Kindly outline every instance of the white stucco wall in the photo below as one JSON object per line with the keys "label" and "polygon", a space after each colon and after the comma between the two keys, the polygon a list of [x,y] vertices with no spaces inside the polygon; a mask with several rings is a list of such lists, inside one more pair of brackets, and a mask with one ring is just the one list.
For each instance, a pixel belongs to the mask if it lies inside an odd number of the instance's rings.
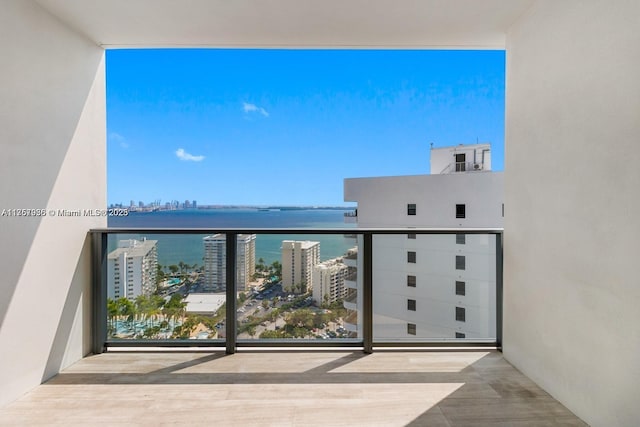
{"label": "white stucco wall", "polygon": [[[502,228],[503,172],[471,172],[436,175],[422,175],[362,178],[349,178],[344,180],[344,200],[358,202],[358,215],[357,222],[359,227],[393,227],[480,228]],[[466,218],[456,218],[456,204],[466,204]],[[416,216],[407,216],[407,204],[416,204]]]}
{"label": "white stucco wall", "polygon": [[[103,50],[67,28],[32,1],[4,0],[0,5],[0,50],[3,56],[0,72],[0,209],[102,209],[106,207],[105,91]],[[0,362],[0,406],[14,400],[90,351],[90,247],[87,232],[90,228],[106,226],[104,217],[47,217],[0,216]]]}
{"label": "white stucco wall", "polygon": [[637,241],[640,236],[640,151],[638,147],[640,131],[640,4],[637,0],[545,1],[538,1],[510,30],[507,40],[504,302],[504,353],[508,360],[592,426],[637,426],[640,419],[638,395],[640,380],[640,282],[636,266],[639,256]]}
{"label": "white stucco wall", "polygon": [[[427,339],[455,339],[455,332],[465,333],[466,338],[496,339],[496,277],[495,236],[486,234],[476,235],[467,235],[465,244],[457,244],[454,234],[441,235],[417,235],[415,239],[408,239],[406,235],[374,235],[373,256],[373,285],[374,339],[395,341]],[[455,295],[455,280],[466,282],[466,296]],[[466,310],[465,322],[456,321],[455,314],[456,306]],[[466,261],[465,270],[456,270],[456,255],[463,255]],[[407,251],[416,251],[416,263],[407,263]],[[417,324],[416,335],[408,335],[407,322]],[[407,274],[416,276],[416,287],[407,286]],[[407,310],[407,299],[416,300],[416,311]]]}

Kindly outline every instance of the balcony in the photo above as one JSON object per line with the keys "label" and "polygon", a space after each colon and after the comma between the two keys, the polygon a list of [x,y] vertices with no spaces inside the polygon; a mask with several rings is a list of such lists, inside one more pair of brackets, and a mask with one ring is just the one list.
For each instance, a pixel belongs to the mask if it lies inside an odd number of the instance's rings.
{"label": "balcony", "polygon": [[353,267],[353,268],[357,267],[357,259],[358,255],[357,248],[353,248],[355,249],[350,249],[347,253],[343,258],[343,263],[349,267]]}
{"label": "balcony", "polygon": [[357,223],[357,210],[350,212],[345,212],[344,215],[344,222],[348,224],[353,224]]}
{"label": "balcony", "polygon": [[356,310],[359,308],[357,307],[358,301],[358,294],[356,289],[349,289],[347,294],[345,298],[344,299],[344,307],[349,310]]}
{"label": "balcony", "polygon": [[484,163],[480,161],[481,162],[453,162],[447,165],[440,173],[441,174],[457,173],[466,172],[479,172],[484,171],[485,167]]}
{"label": "balcony", "polygon": [[344,319],[344,327],[349,331],[354,333],[358,331],[358,312],[355,310],[347,310],[347,313]]}
{"label": "balcony", "polygon": [[349,272],[345,278],[345,282],[344,282],[346,287],[352,289],[357,289],[358,285],[357,284],[357,271],[354,267],[350,267],[350,271]]}
{"label": "balcony", "polygon": [[265,354],[256,350],[227,355],[223,352],[189,352],[154,353],[111,352],[82,359],[45,384],[0,411],[0,425],[54,425],[79,426],[100,424],[111,425],[224,425],[228,426],[269,425],[323,426],[340,424],[354,426],[377,425],[391,426],[454,425],[560,425],[587,426],[575,416],[507,362],[498,351],[455,352],[378,352],[372,355],[351,351],[304,352],[287,351]]}
{"label": "balcony", "polygon": [[[302,236],[306,240],[329,240],[337,244],[324,246],[335,252],[322,255],[337,259],[358,256],[349,243],[344,241],[344,229],[270,229],[254,230],[227,229],[221,230],[193,229],[103,229],[91,231],[95,251],[94,314],[94,353],[101,353],[106,349],[131,346],[224,347],[231,354],[241,347],[302,345],[311,347],[342,346],[360,347],[369,353],[374,345],[468,345],[500,347],[501,337],[501,230],[464,230],[470,236],[479,236],[468,242],[480,242],[466,261],[465,275],[473,279],[465,298],[468,308],[460,308],[454,289],[461,272],[457,269],[458,249],[452,236],[459,230],[429,229],[410,229],[421,236],[421,248],[430,253],[430,258],[421,262],[418,283],[430,285],[416,287],[417,311],[406,312],[406,254],[394,244],[398,236],[405,236],[406,230],[358,229],[356,233],[361,241],[362,271],[350,266],[344,282],[349,292],[342,304],[334,307],[327,302],[317,301],[320,291],[312,281],[303,289],[290,293],[284,277],[272,281],[247,294],[236,277],[243,277],[249,267],[243,264],[247,258],[238,256],[237,235],[252,235],[257,242],[279,248],[288,234]],[[159,286],[166,281],[162,269],[158,269],[157,283],[144,283],[139,294],[128,295],[129,299],[114,298],[107,259],[111,248],[117,247],[122,239],[137,239],[157,242],[157,259],[164,263],[184,266],[180,273],[173,272],[171,281],[179,284],[170,288]],[[224,263],[198,268],[192,260],[203,259],[208,248],[202,242],[215,232],[226,239]],[[458,340],[460,327],[456,317],[457,310],[466,310],[465,328],[474,332],[462,342]],[[171,241],[171,259],[163,249],[165,241]],[[217,279],[215,292],[206,284]],[[293,267],[283,266],[282,271],[287,272]],[[277,273],[269,272],[267,277],[277,277]],[[155,294],[144,290],[158,288]],[[236,270],[236,275],[225,274]]]}

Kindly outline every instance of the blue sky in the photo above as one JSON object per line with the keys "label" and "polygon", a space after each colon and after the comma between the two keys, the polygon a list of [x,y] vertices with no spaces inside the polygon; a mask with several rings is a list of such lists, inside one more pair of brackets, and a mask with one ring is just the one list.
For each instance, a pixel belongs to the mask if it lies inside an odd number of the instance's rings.
{"label": "blue sky", "polygon": [[430,142],[436,147],[466,143],[491,142],[493,170],[503,170],[505,52],[499,51],[288,50],[156,49],[152,50],[107,50],[108,203],[197,200],[199,204],[300,205],[343,205],[343,178],[353,177],[428,174]]}

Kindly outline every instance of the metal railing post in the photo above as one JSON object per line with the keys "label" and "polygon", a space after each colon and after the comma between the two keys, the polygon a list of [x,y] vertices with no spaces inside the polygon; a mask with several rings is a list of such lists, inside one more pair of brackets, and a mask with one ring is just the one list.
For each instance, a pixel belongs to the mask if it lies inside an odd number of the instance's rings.
{"label": "metal railing post", "polygon": [[496,307],[496,346],[501,352],[502,348],[503,311],[503,233],[497,233],[496,236]]}
{"label": "metal railing post", "polygon": [[107,253],[107,234],[103,232],[91,232],[92,256],[92,284],[91,288],[92,296],[92,352],[96,354],[104,353],[107,336]]}
{"label": "metal railing post", "polygon": [[226,235],[226,311],[226,320],[225,324],[226,336],[226,354],[234,354],[236,350],[236,337],[237,333],[236,314],[236,308],[237,304],[236,297],[236,271],[237,233],[233,232],[227,232]]}
{"label": "metal railing post", "polygon": [[372,295],[373,289],[372,278],[372,244],[373,236],[371,232],[363,233],[363,306],[363,351],[368,354],[372,353],[373,349],[373,300]]}

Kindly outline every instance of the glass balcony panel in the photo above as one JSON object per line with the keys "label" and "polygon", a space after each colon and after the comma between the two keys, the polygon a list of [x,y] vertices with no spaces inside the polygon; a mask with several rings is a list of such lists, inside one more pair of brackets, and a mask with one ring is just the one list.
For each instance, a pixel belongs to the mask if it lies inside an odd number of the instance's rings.
{"label": "glass balcony panel", "polygon": [[[239,280],[239,287],[244,285],[244,290],[238,292],[237,309],[237,341],[289,341],[298,339],[311,340],[345,340],[359,337],[359,333],[349,333],[344,326],[344,319],[346,315],[345,298],[349,290],[345,284],[348,268],[344,262],[344,257],[354,246],[354,240],[341,234],[295,235],[273,234],[258,234],[256,238],[256,253],[258,258],[250,280],[246,284]],[[238,252],[237,265],[239,271],[246,269]],[[351,308],[358,309],[358,301],[353,299]]]}
{"label": "glass balcony panel", "polygon": [[207,255],[204,242],[207,235],[195,234],[108,234],[107,243],[107,340],[112,342],[132,340],[217,340],[222,342],[225,337],[224,331],[226,299],[224,285],[205,283],[205,273],[212,268],[224,269],[224,259]]}
{"label": "glass balcony panel", "polygon": [[[459,244],[455,233],[445,234],[417,234],[415,239],[407,239],[405,235],[373,235],[373,295],[373,342],[409,342],[458,340],[496,341],[496,255],[495,236],[487,234],[466,234],[465,244]],[[408,252],[414,253],[411,260],[416,262],[408,262]],[[415,280],[408,281],[407,276],[414,276]],[[460,292],[462,282],[466,292]]]}

